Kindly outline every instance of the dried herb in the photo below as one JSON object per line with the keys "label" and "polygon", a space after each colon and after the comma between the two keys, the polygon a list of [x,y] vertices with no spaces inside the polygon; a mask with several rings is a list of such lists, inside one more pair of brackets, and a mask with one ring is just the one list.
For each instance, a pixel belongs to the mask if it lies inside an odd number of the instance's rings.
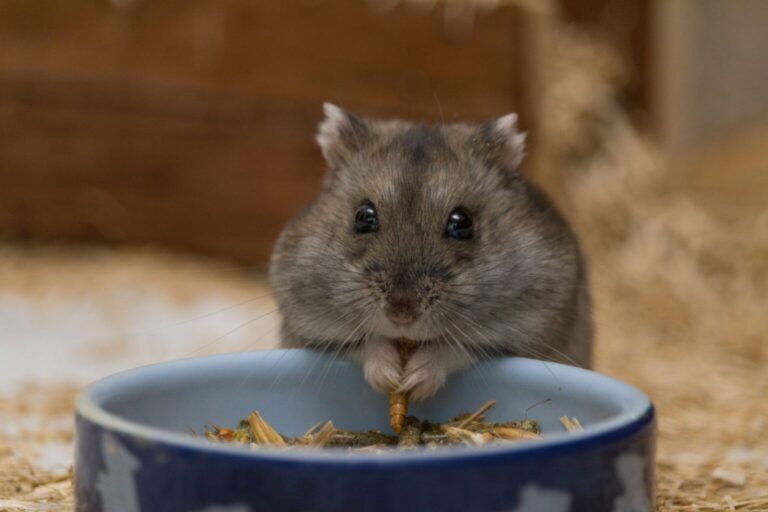
{"label": "dried herb", "polygon": [[398,444],[398,437],[385,434],[379,431],[372,430],[364,432],[358,432],[342,430],[336,430],[327,446],[338,447],[347,447],[358,448],[374,446],[381,446],[390,447]]}
{"label": "dried herb", "polygon": [[422,422],[413,416],[406,417],[406,419],[403,427],[399,435],[398,449],[415,449],[421,445]]}

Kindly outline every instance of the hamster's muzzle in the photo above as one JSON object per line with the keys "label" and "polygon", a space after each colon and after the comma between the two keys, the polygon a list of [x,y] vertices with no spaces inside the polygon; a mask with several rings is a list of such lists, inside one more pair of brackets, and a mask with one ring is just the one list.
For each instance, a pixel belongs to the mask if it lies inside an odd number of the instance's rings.
{"label": "hamster's muzzle", "polygon": [[394,324],[401,325],[408,325],[414,322],[421,314],[418,293],[414,288],[398,286],[393,288],[388,294],[386,301],[386,312],[387,316]]}

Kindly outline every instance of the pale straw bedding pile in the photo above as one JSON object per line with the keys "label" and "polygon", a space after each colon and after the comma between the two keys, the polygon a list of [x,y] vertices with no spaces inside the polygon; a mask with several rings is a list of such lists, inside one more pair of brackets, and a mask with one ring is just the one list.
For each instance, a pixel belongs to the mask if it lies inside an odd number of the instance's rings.
{"label": "pale straw bedding pile", "polygon": [[0,437],[0,510],[4,511],[71,510],[75,507],[72,489],[72,467],[68,464],[56,466],[40,464],[40,450],[44,451],[52,443],[64,443],[72,446],[73,432],[71,418],[73,400],[77,390],[69,385],[58,388],[40,387],[31,384],[15,396],[0,398],[0,418],[14,422],[13,432],[5,426]]}
{"label": "pale straw bedding pile", "polygon": [[[653,144],[633,128],[615,99],[622,77],[620,63],[605,46],[561,27],[553,35],[544,107],[548,160],[560,183],[558,198],[579,232],[591,266],[598,337],[596,368],[635,384],[651,395],[659,411],[658,510],[768,510],[768,374],[766,370],[768,325],[768,215],[726,225],[670,186],[670,173]],[[47,469],[36,467],[20,439],[27,435],[29,451],[44,445],[48,435],[65,442],[71,442],[71,389],[55,390],[31,386],[23,394],[0,401],[0,415],[27,418],[28,430],[0,441],[0,510],[71,510],[72,502],[69,468]],[[145,262],[148,277],[156,281],[175,265],[164,257],[153,271]],[[55,265],[40,268],[37,282],[46,282],[45,273],[61,272]],[[114,272],[126,261],[115,255]],[[197,277],[192,273],[185,278],[185,287]],[[168,280],[168,287],[182,286],[178,280]]]}
{"label": "pale straw bedding pile", "polygon": [[768,212],[736,223],[715,218],[670,184],[672,175],[652,142],[634,129],[615,99],[621,77],[619,64],[606,47],[576,33],[561,30],[554,38],[544,114],[550,160],[561,183],[559,197],[579,233],[591,264],[598,338],[596,368],[633,383],[651,395],[659,411],[658,510],[768,510],[768,290]]}

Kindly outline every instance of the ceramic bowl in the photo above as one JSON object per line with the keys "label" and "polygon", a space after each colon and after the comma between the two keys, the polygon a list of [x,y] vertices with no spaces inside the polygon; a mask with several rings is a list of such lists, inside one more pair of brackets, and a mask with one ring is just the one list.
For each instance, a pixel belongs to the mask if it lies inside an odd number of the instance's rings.
{"label": "ceramic bowl", "polygon": [[[282,451],[215,444],[189,434],[211,423],[233,426],[255,408],[283,435],[299,435],[321,420],[332,420],[339,428],[389,431],[388,402],[367,385],[358,366],[303,350],[281,350],[195,358],[134,369],[104,379],[88,387],[78,399],[76,417],[76,495],[78,511],[178,511],[225,512],[286,511],[342,511],[403,512],[412,511],[639,512],[653,509],[654,483],[654,410],[648,398],[631,386],[589,370],[522,358],[505,358],[488,361],[452,376],[447,386],[430,400],[412,405],[411,414],[441,422],[461,411],[471,411],[490,398],[499,401],[486,417],[496,421],[529,417],[541,421],[544,440],[509,445],[380,454],[352,453],[344,450]],[[578,417],[585,430],[569,434],[558,419],[563,416]]]}

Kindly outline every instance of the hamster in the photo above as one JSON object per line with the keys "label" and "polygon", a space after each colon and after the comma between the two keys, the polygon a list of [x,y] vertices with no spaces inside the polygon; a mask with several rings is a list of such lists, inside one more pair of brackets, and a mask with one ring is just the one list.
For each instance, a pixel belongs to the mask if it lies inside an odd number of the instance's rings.
{"label": "hamster", "polygon": [[[518,131],[515,113],[477,125],[459,124],[426,125],[396,120],[372,120],[325,103],[325,117],[316,136],[328,167],[320,195],[282,230],[271,257],[269,275],[282,318],[281,337],[282,346],[312,348],[361,363],[366,381],[380,393],[409,392],[411,400],[423,400],[438,391],[452,372],[486,358],[501,355],[520,355],[590,367],[592,347],[592,326],[586,269],[576,238],[564,219],[540,190],[526,180],[520,170],[526,136]],[[404,362],[394,340],[407,339],[412,345],[411,356]]]}

